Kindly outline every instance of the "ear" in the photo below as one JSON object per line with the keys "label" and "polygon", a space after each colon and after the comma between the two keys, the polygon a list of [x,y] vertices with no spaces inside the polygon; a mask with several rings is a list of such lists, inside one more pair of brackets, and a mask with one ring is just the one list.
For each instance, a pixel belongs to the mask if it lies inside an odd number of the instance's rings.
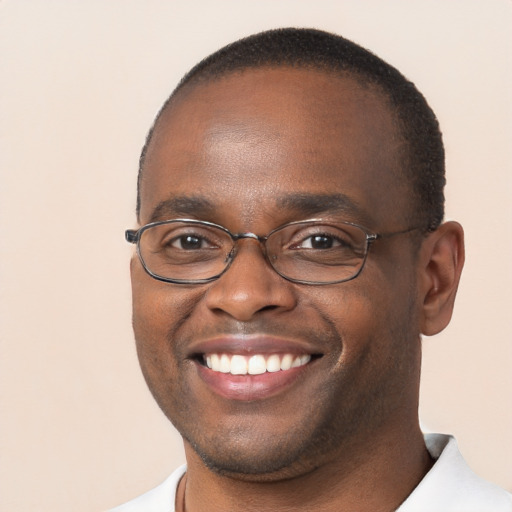
{"label": "ear", "polygon": [[420,250],[419,280],[420,304],[422,304],[420,329],[422,333],[429,336],[439,333],[447,326],[451,319],[456,294],[464,262],[464,233],[461,225],[456,222],[446,222],[426,238]]}

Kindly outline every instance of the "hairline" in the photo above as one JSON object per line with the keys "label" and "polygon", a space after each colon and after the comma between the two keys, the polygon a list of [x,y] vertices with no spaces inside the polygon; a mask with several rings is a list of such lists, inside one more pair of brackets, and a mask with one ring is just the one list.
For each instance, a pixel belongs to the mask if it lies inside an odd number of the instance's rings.
{"label": "hairline", "polygon": [[404,212],[411,217],[411,221],[429,231],[436,230],[444,218],[445,150],[437,117],[423,95],[412,82],[393,66],[365,48],[339,35],[315,29],[289,27],[261,32],[233,42],[206,57],[187,72],[160,109],[148,134],[140,156],[137,198],[137,214],[139,219],[140,207],[140,189],[146,155],[154,133],[158,128],[160,118],[177,97],[188,89],[252,69],[308,69],[337,77],[351,77],[362,89],[371,87],[386,107],[395,125],[396,137],[404,142],[396,153],[397,160],[396,173],[401,174],[412,192],[403,198],[410,207]]}
{"label": "hairline", "polygon": [[[385,88],[376,80],[358,71],[350,69],[336,69],[320,63],[307,62],[294,64],[288,63],[269,63],[255,65],[251,64],[230,69],[214,74],[198,74],[186,80],[187,75],[179,83],[161,107],[148,134],[140,156],[139,165],[139,173],[137,183],[137,207],[136,212],[138,220],[140,216],[140,193],[144,171],[145,159],[161,120],[177,101],[186,101],[188,94],[203,86],[207,86],[246,72],[256,70],[266,71],[285,69],[293,70],[293,69],[317,72],[336,78],[352,80],[359,87],[373,94],[383,103],[391,117],[397,135],[408,149],[408,145],[403,124],[400,119],[397,106],[393,104],[391,96]],[[406,155],[402,151],[395,156],[400,167],[396,172],[407,179],[412,192],[413,188],[412,178],[406,176],[405,169],[400,168],[405,166]]]}

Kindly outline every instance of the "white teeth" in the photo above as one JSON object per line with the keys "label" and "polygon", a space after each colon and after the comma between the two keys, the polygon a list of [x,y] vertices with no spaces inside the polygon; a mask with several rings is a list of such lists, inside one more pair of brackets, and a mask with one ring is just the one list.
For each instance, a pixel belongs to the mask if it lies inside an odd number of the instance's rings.
{"label": "white teeth", "polygon": [[247,361],[245,357],[241,355],[233,355],[231,359],[231,369],[230,373],[234,375],[247,375]]}
{"label": "white teeth", "polygon": [[293,356],[290,354],[285,354],[281,361],[280,369],[284,371],[285,370],[289,370],[291,367],[293,359]]}
{"label": "white teeth", "polygon": [[301,360],[300,356],[298,356],[294,358],[292,363],[291,366],[293,368],[297,367],[301,365]]}
{"label": "white teeth", "polygon": [[220,359],[218,354],[212,354],[211,357],[211,366],[212,370],[216,371],[220,371]]}
{"label": "white teeth", "polygon": [[219,371],[223,373],[229,373],[231,369],[231,365],[229,356],[226,354],[222,354],[220,358],[220,369]]}
{"label": "white teeth", "polygon": [[311,357],[310,355],[303,355],[301,356],[297,356],[293,361],[291,367],[293,368],[305,365],[306,364],[310,361]]}
{"label": "white teeth", "polygon": [[204,361],[207,367],[215,372],[230,373],[233,375],[258,375],[267,372],[274,372],[290,370],[290,369],[306,365],[312,359],[309,354],[298,355],[286,354],[272,354],[267,357],[261,354],[257,354],[250,356],[236,354],[234,355],[213,353],[204,356]]}
{"label": "white teeth", "polygon": [[304,355],[300,358],[301,364],[301,366],[306,364],[311,360],[311,356],[309,355]]}
{"label": "white teeth", "polygon": [[248,368],[248,373],[251,375],[255,375],[262,374],[266,372],[266,363],[265,358],[261,355],[254,355],[249,359]]}
{"label": "white teeth", "polygon": [[280,358],[278,354],[272,354],[268,359],[266,365],[266,370],[269,372],[276,372],[280,370],[281,368],[281,363]]}

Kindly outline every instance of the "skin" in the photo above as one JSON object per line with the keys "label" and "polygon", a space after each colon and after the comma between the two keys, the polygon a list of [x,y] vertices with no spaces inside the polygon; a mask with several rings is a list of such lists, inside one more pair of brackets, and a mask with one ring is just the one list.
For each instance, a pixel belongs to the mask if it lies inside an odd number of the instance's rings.
{"label": "skin", "polygon": [[[269,267],[257,242],[244,240],[231,267],[220,279],[203,285],[178,285],[160,282],[146,274],[136,256],[131,261],[134,331],[142,370],[154,397],[184,438],[188,470],[179,487],[176,509],[189,511],[284,510],[395,510],[432,466],[424,445],[417,418],[421,350],[420,333],[435,334],[449,322],[463,259],[462,230],[457,223],[447,223],[429,236],[413,233],[375,242],[361,275],[351,281],[335,285],[311,286],[292,283],[279,276]],[[311,70],[262,68],[233,74],[209,83],[183,88],[160,120],[147,153],[141,189],[140,224],[171,218],[187,217],[219,223],[235,233],[251,231],[263,236],[284,223],[315,217],[334,217],[363,225],[374,232],[384,233],[406,229],[409,190],[399,171],[403,144],[395,129],[392,114],[380,92],[359,85],[354,79]],[[198,364],[190,353],[198,343],[228,335],[249,340],[266,335],[289,341],[321,355],[305,368],[300,378],[273,396],[253,401],[230,400],[213,392],[198,375]],[[318,199],[315,211],[306,211],[286,201],[291,195],[317,199],[337,192],[350,200],[341,210],[334,212],[332,204]],[[196,198],[193,209],[182,200],[177,206],[165,202],[177,198]]]}

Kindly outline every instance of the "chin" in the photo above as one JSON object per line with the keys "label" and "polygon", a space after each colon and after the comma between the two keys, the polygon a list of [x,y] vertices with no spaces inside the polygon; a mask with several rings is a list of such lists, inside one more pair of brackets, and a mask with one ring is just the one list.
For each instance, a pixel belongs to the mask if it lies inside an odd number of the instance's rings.
{"label": "chin", "polygon": [[206,467],[216,474],[239,480],[250,482],[259,482],[282,481],[302,475],[314,469],[314,467],[307,468],[299,462],[301,458],[298,454],[271,453],[267,452],[249,453],[241,454],[240,452],[231,454],[211,453],[206,453],[191,445],[194,450],[201,459]]}
{"label": "chin", "polygon": [[188,431],[184,436],[187,453],[199,458],[206,467],[216,474],[239,480],[250,482],[277,482],[299,477],[307,474],[338,456],[341,440],[328,429],[309,425],[310,429],[290,429],[277,435],[269,435],[268,431],[257,433],[253,430],[249,432],[217,431],[217,435],[210,435],[206,437],[196,430]]}

